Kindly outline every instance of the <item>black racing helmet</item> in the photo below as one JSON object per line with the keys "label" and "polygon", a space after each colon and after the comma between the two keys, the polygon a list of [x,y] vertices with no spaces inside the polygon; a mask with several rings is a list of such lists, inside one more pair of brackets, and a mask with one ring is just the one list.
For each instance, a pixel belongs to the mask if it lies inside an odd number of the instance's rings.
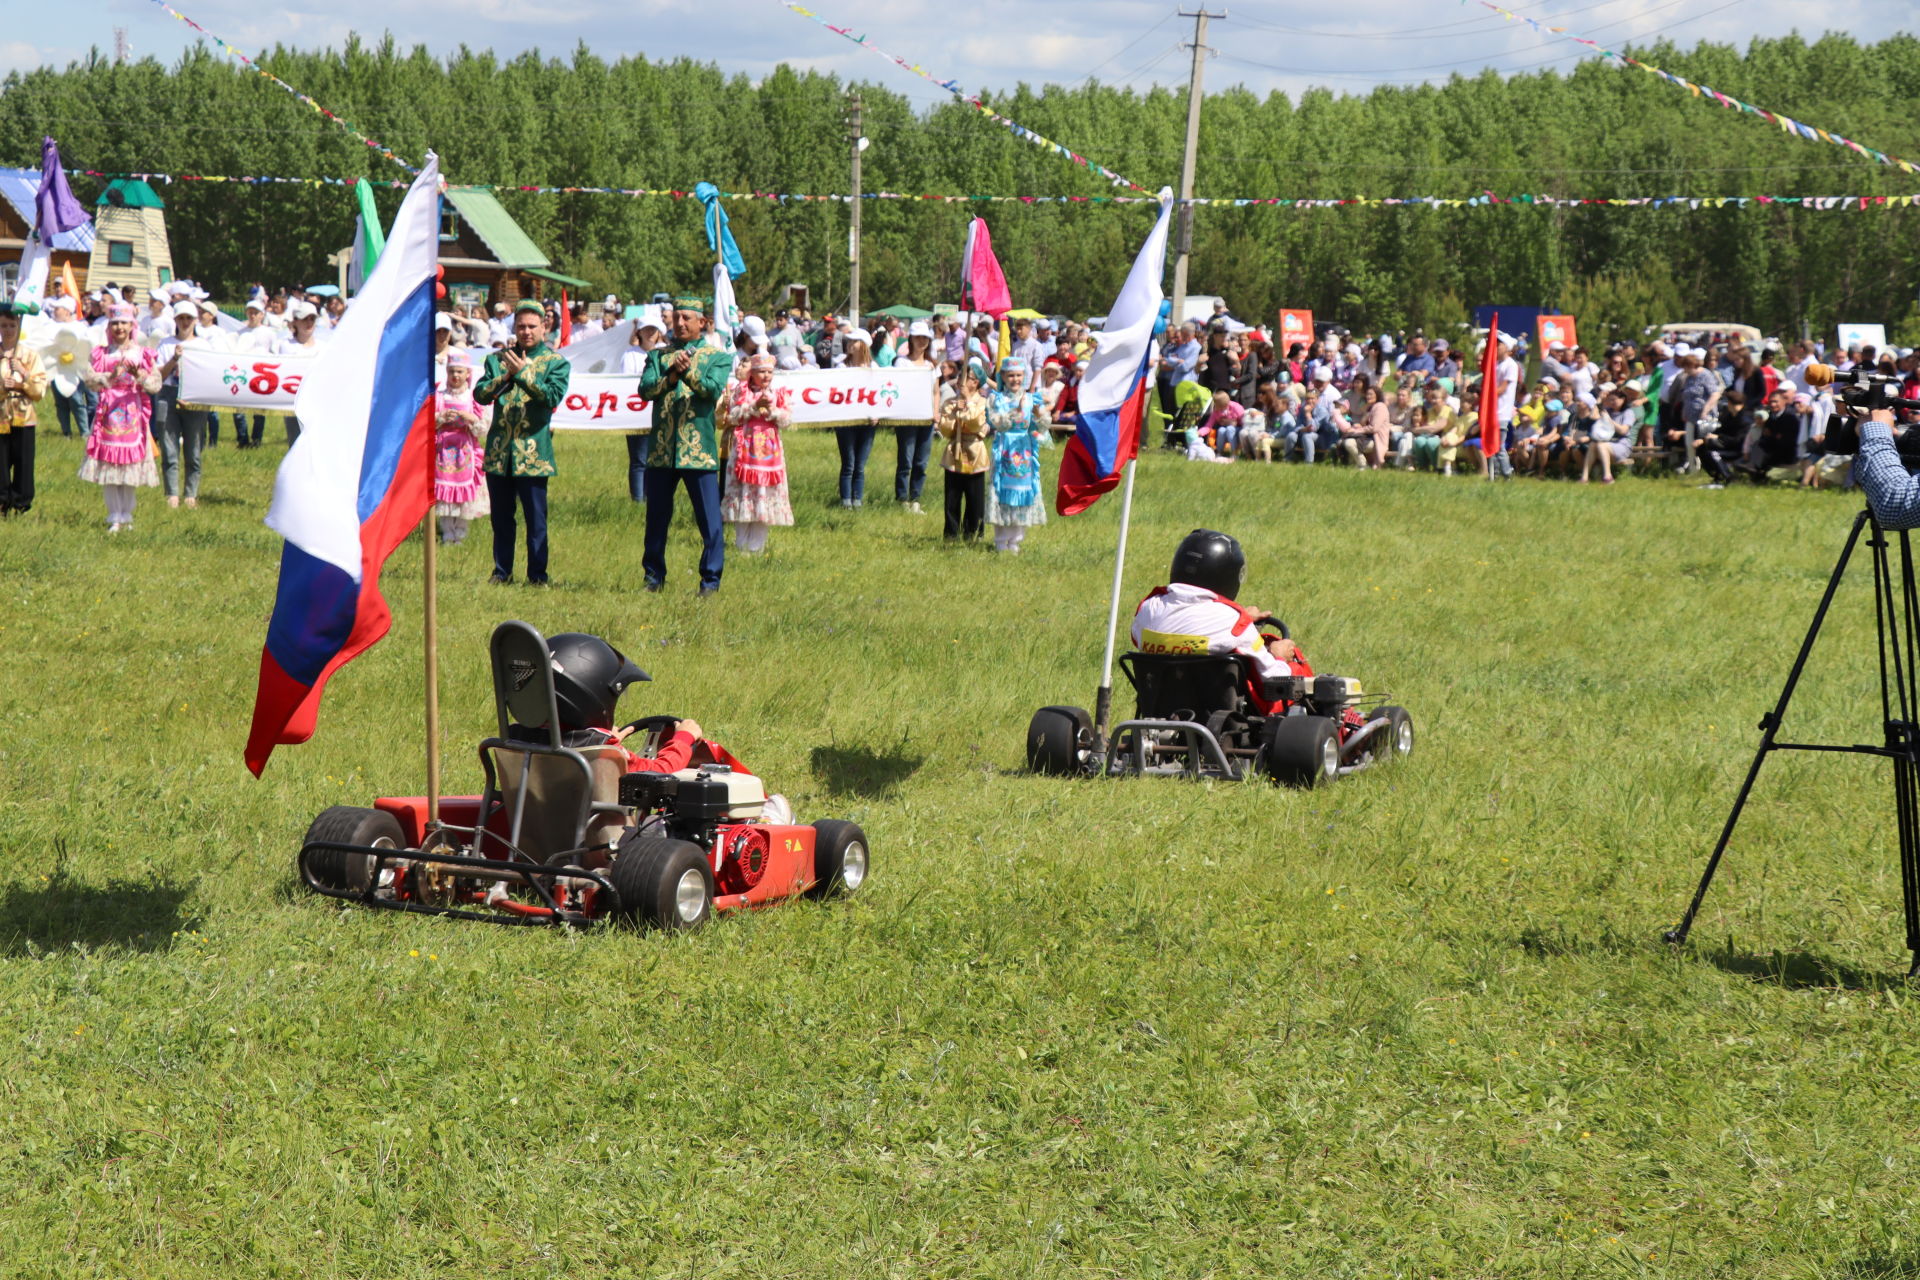
{"label": "black racing helmet", "polygon": [[638,681],[650,681],[650,677],[600,636],[582,633],[563,633],[548,638],[548,649],[552,660],[555,692],[562,729],[612,728],[616,703],[627,687]]}
{"label": "black racing helmet", "polygon": [[1232,536],[1214,530],[1196,529],[1183,539],[1175,553],[1168,582],[1195,585],[1229,599],[1236,599],[1243,583],[1246,561],[1241,546]]}

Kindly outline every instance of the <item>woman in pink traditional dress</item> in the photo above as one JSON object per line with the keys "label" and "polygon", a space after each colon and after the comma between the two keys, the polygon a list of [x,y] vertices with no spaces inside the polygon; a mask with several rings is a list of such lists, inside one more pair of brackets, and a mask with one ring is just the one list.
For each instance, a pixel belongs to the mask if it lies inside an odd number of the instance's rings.
{"label": "woman in pink traditional dress", "polygon": [[455,348],[448,352],[445,389],[437,394],[436,415],[434,496],[442,543],[453,545],[465,540],[470,519],[490,515],[490,504],[481,469],[484,428],[479,408],[472,395],[472,359],[466,350]]}
{"label": "woman in pink traditional dress", "polygon": [[87,438],[80,479],[103,486],[110,534],[132,526],[136,487],[158,485],[159,479],[152,455],[149,428],[152,410],[150,397],[161,389],[155,353],[135,341],[135,310],[131,305],[117,304],[110,308],[106,343],[93,349],[83,381],[100,395],[93,430]]}
{"label": "woman in pink traditional dress", "polygon": [[794,523],[789,497],[780,432],[791,424],[791,388],[773,385],[774,356],[764,352],[751,357],[747,380],[733,384],[724,405],[726,427],[731,433],[731,451],[721,508],[722,519],[735,525],[736,549],[752,555],[764,550],[771,525],[790,526]]}

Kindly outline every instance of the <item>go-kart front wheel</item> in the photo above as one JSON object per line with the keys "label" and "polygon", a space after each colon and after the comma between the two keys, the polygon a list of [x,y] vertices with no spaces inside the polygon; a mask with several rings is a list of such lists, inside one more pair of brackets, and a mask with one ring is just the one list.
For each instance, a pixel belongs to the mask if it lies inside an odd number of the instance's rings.
{"label": "go-kart front wheel", "polygon": [[[404,846],[404,835],[398,820],[391,814],[372,809],[347,806],[332,806],[321,812],[309,828],[302,846],[323,842],[398,850]],[[329,888],[360,893],[368,888],[373,861],[366,855],[347,853],[336,850],[317,850],[307,862],[314,879]]]}
{"label": "go-kart front wheel", "polygon": [[622,916],[663,930],[688,930],[703,924],[713,912],[714,878],[704,850],[689,841],[633,833],[622,840],[614,856],[609,879],[619,897]]}
{"label": "go-kart front wheel", "polygon": [[841,820],[823,820],[813,824],[815,835],[815,881],[806,891],[806,895],[815,899],[854,893],[860,889],[868,875],[870,860],[867,839],[862,828],[853,822]]}
{"label": "go-kart front wheel", "polygon": [[1339,775],[1339,742],[1335,722],[1327,717],[1296,715],[1268,720],[1263,737],[1261,759],[1266,771],[1280,784],[1309,788],[1332,781]]}
{"label": "go-kart front wheel", "polygon": [[1027,736],[1027,763],[1031,771],[1048,776],[1067,776],[1080,771],[1082,750],[1092,742],[1092,719],[1088,712],[1079,707],[1052,706],[1039,709],[1031,719]]}
{"label": "go-kart front wheel", "polygon": [[1415,740],[1414,725],[1410,713],[1400,706],[1389,705],[1381,708],[1375,718],[1387,720],[1387,724],[1377,731],[1373,743],[1375,760],[1381,762],[1403,759],[1413,752]]}

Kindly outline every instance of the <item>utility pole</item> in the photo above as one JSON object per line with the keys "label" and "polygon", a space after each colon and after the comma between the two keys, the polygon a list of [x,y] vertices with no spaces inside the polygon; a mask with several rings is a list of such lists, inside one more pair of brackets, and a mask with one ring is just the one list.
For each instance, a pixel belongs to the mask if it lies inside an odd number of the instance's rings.
{"label": "utility pole", "polygon": [[1188,280],[1189,257],[1192,244],[1193,207],[1192,203],[1197,148],[1199,136],[1204,59],[1212,51],[1206,44],[1209,19],[1226,19],[1227,12],[1211,13],[1203,8],[1196,11],[1179,11],[1179,16],[1195,19],[1186,132],[1179,196],[1180,202],[1176,238],[1176,250],[1170,326],[1175,329],[1183,322]]}
{"label": "utility pole", "polygon": [[852,325],[858,327],[861,319],[860,300],[861,285],[860,259],[862,205],[862,183],[861,172],[862,154],[867,144],[862,129],[862,100],[856,92],[849,98],[849,120],[851,155],[851,189],[852,197],[849,248],[849,318]]}

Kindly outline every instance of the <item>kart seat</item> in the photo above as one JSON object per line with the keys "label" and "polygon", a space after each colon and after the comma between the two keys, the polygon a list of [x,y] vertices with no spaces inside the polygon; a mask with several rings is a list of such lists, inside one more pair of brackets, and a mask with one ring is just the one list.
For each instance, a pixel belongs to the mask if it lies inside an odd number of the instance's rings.
{"label": "kart seat", "polygon": [[1245,710],[1248,670],[1242,658],[1229,654],[1155,654],[1132,652],[1122,656],[1119,664],[1136,691],[1136,717],[1142,719],[1185,720],[1207,724],[1219,715],[1240,713]]}
{"label": "kart seat", "polygon": [[480,750],[490,793],[507,819],[507,839],[518,849],[542,862],[554,856],[613,841],[626,822],[626,812],[618,803],[618,781],[624,770],[624,751],[592,734],[574,742],[562,739],[547,643],[537,630],[524,622],[508,621],[497,627],[489,644],[500,736],[483,741]]}

